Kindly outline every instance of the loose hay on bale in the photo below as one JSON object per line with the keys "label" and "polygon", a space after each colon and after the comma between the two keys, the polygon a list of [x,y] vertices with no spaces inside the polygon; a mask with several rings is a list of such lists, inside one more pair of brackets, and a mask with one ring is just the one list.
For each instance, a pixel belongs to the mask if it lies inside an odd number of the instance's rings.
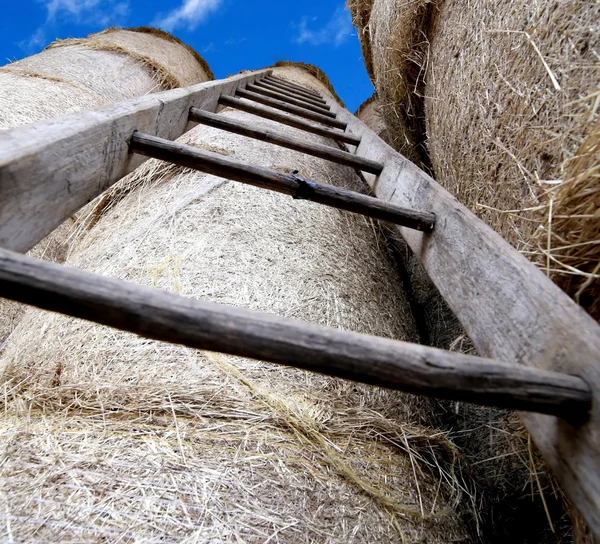
{"label": "loose hay on bale", "polygon": [[[481,1],[467,7],[455,0],[446,0],[439,5],[434,27],[430,30],[431,50],[425,99],[430,155],[438,180],[516,247],[546,269],[548,215],[571,216],[579,222],[581,199],[571,199],[569,187],[584,187],[582,182],[570,183],[580,149],[598,122],[598,94],[600,86],[600,63],[597,53],[600,46],[600,3],[581,0],[557,2],[501,2]],[[581,195],[590,199],[586,211],[589,227],[576,226],[580,234],[572,236],[566,232],[550,233],[552,254],[557,246],[557,260],[550,264],[552,276],[598,318],[598,308],[589,301],[598,299],[598,273],[593,271],[600,258],[597,223],[599,179],[592,175]],[[582,246],[565,248],[574,242],[588,245],[587,251],[580,253]],[[554,191],[553,187],[562,180],[564,191]]]}
{"label": "loose hay on bale", "polygon": [[[278,540],[284,542],[429,542],[468,541],[455,503],[462,498],[456,451],[443,433],[416,425],[412,397],[248,359],[212,354],[151,341],[84,322],[31,309],[21,323],[3,357],[6,400],[2,423],[5,437],[0,476],[5,493],[0,518],[9,515],[14,539],[53,541],[108,539],[216,542]],[[78,241],[66,264],[200,298],[390,337],[414,339],[414,327],[397,274],[372,222],[362,217],[150,160],[133,174],[136,188],[103,212],[91,230]],[[179,140],[196,146],[223,148],[242,160],[283,170],[299,169],[302,175],[349,188],[360,188],[359,179],[351,169],[200,125]],[[222,115],[299,135],[298,131],[227,108]]]}
{"label": "loose hay on bale", "polygon": [[410,160],[426,170],[431,170],[426,146],[424,110],[425,77],[429,54],[429,44],[427,38],[427,28],[436,2],[429,0],[416,0],[407,2],[392,0],[374,0],[369,19],[369,31],[361,39],[370,39],[374,79],[374,83],[381,106],[382,112],[395,148]]}
{"label": "loose hay on bale", "polygon": [[[182,83],[188,85],[212,79],[212,73],[198,54],[163,31],[145,28],[125,30],[113,29],[82,39],[59,40],[40,53],[9,64],[0,68],[0,131],[74,112],[92,109],[174,87]],[[42,241],[31,253],[35,256],[60,261],[66,254],[73,224],[69,220]],[[0,299],[0,347],[10,334],[20,315],[19,305]]]}

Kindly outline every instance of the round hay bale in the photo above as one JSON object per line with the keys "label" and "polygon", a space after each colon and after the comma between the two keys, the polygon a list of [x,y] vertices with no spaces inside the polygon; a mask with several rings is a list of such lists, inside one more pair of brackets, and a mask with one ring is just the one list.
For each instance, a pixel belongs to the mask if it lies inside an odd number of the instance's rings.
{"label": "round hay bale", "polygon": [[[461,484],[456,479],[456,452],[444,434],[415,424],[413,397],[260,362],[163,344],[58,315],[30,310],[17,328],[3,357],[6,402],[3,417],[4,445],[0,473],[4,491],[0,519],[9,513],[15,540],[112,540],[119,536],[129,541],[156,540],[207,542],[263,542],[270,539],[288,542],[443,542],[468,540],[456,508]],[[126,181],[133,190],[107,209],[69,255],[66,264],[204,299],[389,337],[415,339],[414,324],[385,243],[371,220],[272,192],[149,160]],[[360,189],[360,180],[352,169],[200,125],[182,137],[179,141],[284,171],[299,170],[302,175],[343,187]],[[304,137],[305,133],[228,108],[220,114]],[[285,67],[275,71],[300,83],[311,76],[300,68]],[[314,79],[310,85],[326,93],[326,88]]]}
{"label": "round hay bale", "polygon": [[423,100],[427,65],[428,45],[425,32],[430,20],[434,3],[430,0],[419,0],[407,2],[392,0],[374,0],[369,19],[369,31],[361,39],[370,38],[375,88],[381,104],[381,110],[386,123],[390,130],[393,146],[401,153],[414,163],[428,170],[430,165],[428,157],[424,127],[424,107]]}
{"label": "round hay bale", "polygon": [[[169,34],[159,30],[144,27],[127,30],[111,29],[84,39],[59,40],[40,53],[12,63],[0,68],[0,131],[87,109],[93,109],[109,104],[172,88],[181,84],[190,85],[212,79],[212,74],[201,57]],[[71,234],[72,222],[67,222],[51,234],[32,251],[34,256],[61,261],[67,253],[67,242]],[[19,306],[0,299],[0,346],[11,331],[19,315]]]}
{"label": "round hay bale", "polygon": [[361,104],[354,114],[359,119],[376,134],[383,140],[390,145],[392,145],[392,139],[389,133],[389,130],[386,124],[381,111],[381,105],[375,92],[371,97]]}
{"label": "round hay bale", "polygon": [[[600,84],[600,64],[597,53],[600,43],[600,4],[578,0],[504,3],[481,1],[466,8],[461,2],[445,0],[440,6],[430,33],[431,49],[425,102],[431,159],[439,181],[516,247],[536,261],[599,319],[597,301],[600,288],[597,264],[600,260],[598,220],[598,176],[589,177],[584,184],[577,169],[579,155],[584,162],[590,161],[587,147],[598,119],[597,107]],[[590,201],[582,218],[580,205],[587,197]],[[569,198],[579,187],[582,191],[581,198]],[[575,227],[579,233],[573,235],[567,230]],[[554,232],[554,220],[559,220],[558,230]]]}
{"label": "round hay bale", "polygon": [[58,40],[40,53],[14,62],[0,68],[0,111],[4,112],[0,119],[0,131],[33,122],[129,99],[158,91],[207,81],[213,77],[205,62],[189,48],[164,32],[144,27],[140,29],[111,29],[84,39]]}

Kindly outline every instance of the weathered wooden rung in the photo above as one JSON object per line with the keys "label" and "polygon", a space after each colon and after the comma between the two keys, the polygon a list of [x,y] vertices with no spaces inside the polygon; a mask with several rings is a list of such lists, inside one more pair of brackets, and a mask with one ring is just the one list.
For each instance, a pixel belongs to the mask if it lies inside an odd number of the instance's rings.
{"label": "weathered wooden rung", "polygon": [[270,74],[265,76],[265,80],[266,79],[273,81],[290,88],[299,92],[303,92],[318,97],[322,97],[322,95],[318,92],[296,84],[288,80],[277,77]]}
{"label": "weathered wooden rung", "polygon": [[255,82],[255,84],[274,90],[288,95],[295,98],[300,98],[316,105],[320,105],[325,106],[330,108],[327,102],[324,98],[319,98],[315,96],[311,96],[292,90],[273,81],[264,78]]}
{"label": "weathered wooden rung", "polygon": [[331,106],[323,99],[312,98],[295,92],[273,84],[273,83],[263,79],[255,82],[254,85],[273,91],[275,91],[288,97],[303,101],[313,105],[319,106],[328,110],[331,110]]}
{"label": "weathered wooden rung", "polygon": [[279,89],[292,93],[297,96],[301,96],[310,99],[326,103],[326,99],[320,95],[312,93],[302,89],[291,87],[287,85],[279,80],[265,77],[259,80],[260,82],[264,82]]}
{"label": "weathered wooden rung", "polygon": [[309,180],[294,174],[288,174],[262,167],[248,164],[232,158],[138,132],[131,136],[130,150],[135,153],[170,162],[182,166],[289,195],[296,199],[308,200],[332,207],[426,232],[431,232],[435,224],[435,216],[430,213],[406,209],[363,194]]}
{"label": "weathered wooden rung", "polygon": [[276,121],[305,131],[311,133],[356,146],[360,144],[360,139],[350,133],[342,132],[314,125],[299,118],[280,113],[270,108],[257,105],[238,98],[226,95],[221,95],[219,102],[221,105],[235,108],[249,113]]}
{"label": "weathered wooden rung", "polygon": [[327,375],[414,393],[511,409],[534,411],[553,415],[577,422],[584,422],[592,405],[588,385],[578,377],[498,362],[403,342],[320,326],[291,319],[192,299],[180,295],[39,260],[0,248],[0,296],[16,301],[138,334],[145,337],[192,347],[291,366]]}
{"label": "weathered wooden rung", "polygon": [[273,107],[277,109],[327,125],[333,127],[345,130],[347,124],[345,123],[318,113],[315,113],[279,100],[274,99],[243,89],[237,89],[236,95]]}
{"label": "weathered wooden rung", "polygon": [[310,111],[324,115],[333,119],[335,119],[336,115],[327,109],[325,107],[311,104],[295,98],[290,97],[277,91],[275,91],[259,86],[253,84],[246,86],[246,90],[272,98],[286,102],[296,106],[304,108]]}
{"label": "weathered wooden rung", "polygon": [[196,122],[277,145],[335,162],[377,175],[381,173],[383,165],[376,161],[359,157],[354,154],[329,146],[293,137],[283,133],[271,130],[257,128],[252,124],[237,120],[231,120],[224,116],[204,111],[193,107],[190,111],[190,120]]}

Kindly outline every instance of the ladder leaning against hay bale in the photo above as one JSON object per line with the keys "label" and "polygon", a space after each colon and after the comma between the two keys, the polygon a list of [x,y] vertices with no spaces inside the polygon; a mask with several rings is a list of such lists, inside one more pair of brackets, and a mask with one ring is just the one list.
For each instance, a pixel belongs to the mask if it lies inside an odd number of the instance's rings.
{"label": "ladder leaning against hay bale", "polygon": [[[0,134],[1,244],[1,294],[5,297],[162,340],[295,366],[323,373],[408,391],[529,411],[521,415],[534,440],[569,495],[596,534],[600,534],[598,459],[598,405],[591,400],[599,393],[600,327],[534,266],[429,177],[390,148],[351,114],[330,100],[260,71],[226,80],[171,91],[96,112],[76,115]],[[142,155],[164,158],[173,163],[205,171],[395,223],[474,342],[479,353],[493,361],[301,323],[203,303],[23,257],[14,252],[27,250],[64,220],[143,161]],[[173,142],[196,120],[290,147],[327,155],[328,160],[360,163],[377,199],[316,183],[295,174],[283,174]],[[244,102],[235,94],[330,126],[322,129],[296,118],[293,124],[356,145],[354,158],[295,141],[280,135],[220,121],[210,114],[220,102],[234,107]],[[278,88],[287,90],[274,99],[257,90]],[[246,103],[242,107],[260,115],[266,109]],[[296,102],[315,105],[307,110]],[[286,99],[295,92],[294,105]]]}

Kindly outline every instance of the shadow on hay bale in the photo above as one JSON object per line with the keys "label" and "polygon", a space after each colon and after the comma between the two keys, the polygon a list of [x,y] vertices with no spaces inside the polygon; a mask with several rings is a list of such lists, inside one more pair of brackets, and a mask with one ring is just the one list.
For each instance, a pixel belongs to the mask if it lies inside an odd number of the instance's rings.
{"label": "shadow on hay bale", "polygon": [[[260,362],[167,345],[61,316],[29,309],[2,358],[5,401],[1,474],[0,519],[8,515],[15,540],[71,541],[112,539],[211,542],[469,542],[461,511],[468,498],[463,489],[457,452],[444,433],[419,424],[424,401],[402,394]],[[196,297],[384,336],[414,340],[417,332],[386,244],[373,223],[363,217],[151,160],[121,184],[121,191],[70,253],[66,264]],[[180,139],[192,145],[230,154],[246,161],[286,171],[298,169],[305,177],[360,190],[360,180],[351,169],[207,127],[197,127]],[[302,68],[288,65],[275,69],[276,74],[327,93],[327,88]],[[227,108],[221,114],[293,134],[298,131]]]}
{"label": "shadow on hay bale", "polygon": [[[190,85],[213,79],[213,75],[206,63],[195,51],[164,31],[147,27],[126,29],[109,29],[82,39],[57,40],[38,54],[11,63],[0,68],[0,131],[74,112],[91,109],[183,85]],[[31,255],[61,263],[66,256],[75,221],[69,220],[38,244]],[[0,346],[13,329],[21,314],[19,305],[0,300]]]}

